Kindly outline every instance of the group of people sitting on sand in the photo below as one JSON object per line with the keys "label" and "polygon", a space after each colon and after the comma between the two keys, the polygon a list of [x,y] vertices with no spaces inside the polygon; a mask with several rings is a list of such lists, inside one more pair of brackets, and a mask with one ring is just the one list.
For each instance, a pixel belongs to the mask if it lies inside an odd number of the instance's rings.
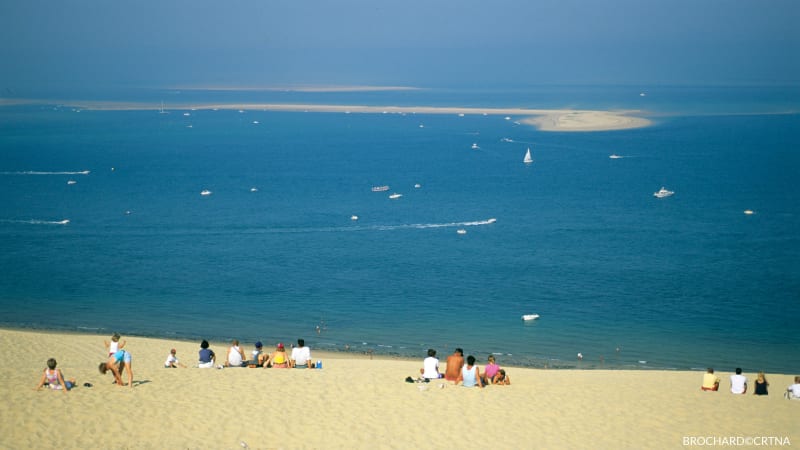
{"label": "group of people sitting on sand", "polygon": [[[742,368],[736,368],[734,374],[730,376],[730,390],[732,394],[739,395],[746,394],[748,389],[748,380],[746,376],[742,374]],[[708,368],[703,377],[703,381],[701,386],[701,390],[706,391],[718,391],[721,379],[714,374],[714,368]],[[754,385],[753,395],[768,395],[768,389],[769,385],[764,372],[758,372]],[[800,400],[800,376],[795,376],[794,383],[788,387],[784,395],[788,399]]]}
{"label": "group of people sitting on sand", "polygon": [[[292,346],[291,354],[287,354],[286,349],[283,343],[278,343],[274,352],[268,353],[263,350],[263,343],[257,341],[248,359],[238,340],[234,339],[229,347],[223,364],[217,364],[217,358],[215,352],[210,348],[208,341],[202,340],[198,356],[198,368],[207,368],[243,367],[260,368],[315,368],[315,364],[311,358],[310,348],[305,345],[304,339],[297,339],[297,346]],[[164,364],[165,368],[187,367],[177,360],[176,349],[172,348]]]}
{"label": "group of people sitting on sand", "polygon": [[[501,385],[511,385],[510,379],[505,370],[498,366],[494,355],[489,355],[482,375],[474,356],[469,355],[465,361],[462,348],[456,348],[453,354],[447,357],[445,373],[439,372],[439,362],[434,349],[429,349],[426,357],[423,361],[423,366],[420,370],[421,377],[417,381],[428,382],[433,379],[438,379],[442,378],[465,387],[483,387],[490,384]],[[409,377],[405,381],[414,382],[413,378]]]}

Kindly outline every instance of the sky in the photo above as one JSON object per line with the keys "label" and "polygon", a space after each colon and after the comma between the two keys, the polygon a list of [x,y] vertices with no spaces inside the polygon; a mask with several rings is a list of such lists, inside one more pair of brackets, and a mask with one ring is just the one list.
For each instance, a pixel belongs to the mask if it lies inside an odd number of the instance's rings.
{"label": "sky", "polygon": [[370,0],[95,0],[25,0],[0,3],[0,93],[52,88],[202,86],[251,87],[299,85],[376,85],[480,87],[512,85],[561,84],[800,84],[800,0],[601,0],[414,0],[392,1]]}

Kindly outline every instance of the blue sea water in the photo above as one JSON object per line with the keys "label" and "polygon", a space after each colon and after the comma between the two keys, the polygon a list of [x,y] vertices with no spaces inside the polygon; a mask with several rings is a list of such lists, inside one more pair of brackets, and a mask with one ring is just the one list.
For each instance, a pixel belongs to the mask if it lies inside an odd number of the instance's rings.
{"label": "blue sea water", "polygon": [[[800,208],[795,183],[800,170],[800,102],[797,88],[662,88],[639,97],[639,88],[566,88],[481,92],[435,91],[379,93],[269,93],[256,100],[309,103],[645,109],[656,123],[648,128],[612,132],[551,133],[493,115],[351,114],[218,110],[174,110],[158,115],[156,97],[182,95],[182,101],[243,101],[234,93],[149,93],[153,111],[93,111],[53,105],[6,106],[0,112],[0,326],[182,338],[292,341],[301,336],[315,348],[422,358],[430,346],[447,355],[457,346],[481,360],[495,352],[501,363],[541,367],[704,368],[800,373],[797,311],[800,306]],[[663,185],[676,195],[658,200],[653,195]],[[529,146],[536,162],[526,166],[521,159]],[[540,320],[524,323],[521,314],[540,313]],[[388,192],[371,192],[374,185],[390,185]]]}

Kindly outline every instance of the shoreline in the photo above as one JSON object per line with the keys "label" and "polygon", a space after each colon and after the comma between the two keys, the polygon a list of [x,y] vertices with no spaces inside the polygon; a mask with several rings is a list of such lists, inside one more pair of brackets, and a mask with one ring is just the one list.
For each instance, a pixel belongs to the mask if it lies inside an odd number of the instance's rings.
{"label": "shoreline", "polygon": [[[465,388],[439,379],[428,383],[405,383],[406,376],[417,377],[423,360],[370,359],[366,356],[323,355],[312,348],[312,357],[323,361],[323,369],[165,369],[162,364],[171,347],[177,348],[177,357],[188,366],[193,365],[200,344],[122,335],[132,356],[133,388],[111,385],[111,376],[98,373],[97,363],[106,358],[103,342],[109,335],[46,333],[0,329],[0,348],[5,358],[0,374],[8,388],[2,398],[7,407],[0,409],[0,448],[53,448],[65,445],[81,448],[372,448],[389,445],[400,448],[442,448],[497,420],[498,431],[490,436],[491,445],[501,448],[586,448],[679,448],[686,436],[766,436],[800,443],[800,433],[796,426],[800,402],[784,400],[782,394],[794,376],[768,373],[770,396],[732,395],[727,390],[729,372],[716,372],[722,380],[720,392],[701,392],[702,371],[548,370],[505,367],[512,385]],[[68,393],[34,388],[49,357],[54,357],[67,378],[75,378],[78,387]],[[285,440],[271,430],[273,424],[295,439]],[[734,411],[748,420],[720,420]],[[227,347],[215,342],[212,347],[220,357]],[[444,372],[446,352],[437,355]],[[41,411],[57,411],[58,420]],[[753,381],[755,373],[745,373]]]}
{"label": "shoreline", "polygon": [[[424,106],[386,106],[278,103],[205,103],[199,102],[171,104],[164,111],[187,110],[237,110],[241,111],[254,110],[282,112],[351,113],[374,114],[440,114],[463,115],[506,116],[506,120],[512,120],[512,116],[517,116],[513,120],[522,124],[529,125],[546,132],[574,132],[613,131],[649,127],[652,121],[635,115],[645,113],[639,110],[609,111],[573,109],[486,108],[474,107]],[[40,101],[20,99],[16,101],[7,99],[0,102],[4,106],[32,104],[54,104],[88,110],[101,111],[158,111],[161,106],[150,103],[103,101]]]}

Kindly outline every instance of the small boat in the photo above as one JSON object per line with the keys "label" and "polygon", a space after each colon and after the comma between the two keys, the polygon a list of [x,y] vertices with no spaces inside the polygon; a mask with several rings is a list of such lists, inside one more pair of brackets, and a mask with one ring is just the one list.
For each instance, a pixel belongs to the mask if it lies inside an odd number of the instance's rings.
{"label": "small boat", "polygon": [[388,196],[390,197],[388,198],[392,199],[396,199],[402,197],[402,194],[396,193],[394,193]]}
{"label": "small boat", "polygon": [[251,123],[255,124],[259,124],[260,122],[257,120],[255,120]]}
{"label": "small boat", "polygon": [[70,223],[70,220],[68,219],[64,219],[64,220],[56,222],[55,222],[56,224],[65,225]]}
{"label": "small boat", "polygon": [[388,185],[384,185],[382,186],[373,186],[371,189],[372,192],[382,192],[390,190]]}
{"label": "small boat", "polygon": [[661,189],[653,194],[655,197],[659,198],[663,198],[671,196],[675,193],[672,191],[667,190],[663,187],[661,187]]}
{"label": "small boat", "polygon": [[467,234],[467,231],[464,229],[458,229],[457,232],[457,234],[462,235]]}
{"label": "small boat", "polygon": [[538,319],[540,316],[537,314],[525,314],[527,315],[522,315],[522,320],[526,321],[530,321]]}
{"label": "small boat", "polygon": [[351,218],[352,221],[356,221],[360,218],[356,215],[352,215]]}
{"label": "small boat", "polygon": [[204,190],[199,193],[203,196],[208,196],[212,194],[212,191],[208,190]]}
{"label": "small boat", "polygon": [[480,148],[477,143],[473,143],[471,147],[471,149],[480,149]]}
{"label": "small boat", "polygon": [[250,190],[250,192],[254,192],[253,193],[258,191],[259,190],[255,187],[251,187]]}
{"label": "small boat", "polygon": [[168,113],[164,108],[164,103],[162,100],[160,110],[159,109],[159,114],[168,114]]}
{"label": "small boat", "polygon": [[414,185],[414,188],[418,189],[421,188],[421,185],[418,183]]}
{"label": "small boat", "polygon": [[528,148],[524,157],[523,162],[527,164],[529,164],[533,162],[533,160],[531,156],[530,148]]}
{"label": "small boat", "polygon": [[491,218],[487,220],[487,223],[491,224],[496,222],[498,220],[495,218]]}
{"label": "small boat", "polygon": [[188,112],[183,113],[184,116],[190,116],[190,113]]}
{"label": "small boat", "polygon": [[73,185],[77,183],[77,181],[73,180],[68,180],[67,183],[69,185]]}
{"label": "small boat", "polygon": [[745,216],[746,215],[752,215],[756,213],[752,210],[748,210],[750,209],[744,211]]}
{"label": "small boat", "polygon": [[513,140],[509,138],[504,137],[504,138],[501,139],[502,142],[506,142],[509,143],[513,142]]}
{"label": "small boat", "polygon": [[608,157],[611,159],[619,159],[623,158],[622,156],[614,154],[612,154]]}

